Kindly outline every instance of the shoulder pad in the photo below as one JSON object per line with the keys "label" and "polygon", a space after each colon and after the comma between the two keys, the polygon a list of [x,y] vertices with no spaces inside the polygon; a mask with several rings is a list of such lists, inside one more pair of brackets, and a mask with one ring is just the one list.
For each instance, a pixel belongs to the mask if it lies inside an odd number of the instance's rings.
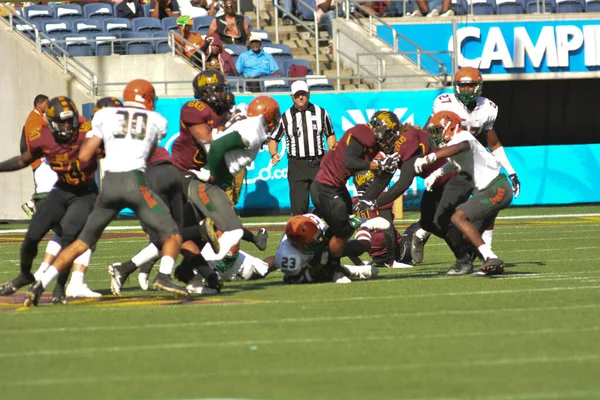
{"label": "shoulder pad", "polygon": [[429,151],[428,134],[420,129],[412,129],[401,134],[394,147],[394,151],[400,156],[401,161],[406,161],[418,151],[420,156],[426,155]]}
{"label": "shoulder pad", "polygon": [[182,108],[180,117],[182,122],[183,122],[187,125],[192,125],[204,123],[208,123],[211,118],[211,111],[210,107],[203,102],[198,100],[192,100],[185,104]]}
{"label": "shoulder pad", "polygon": [[86,133],[92,129],[92,126],[91,121],[84,121],[80,126],[79,130],[82,132]]}
{"label": "shoulder pad", "polygon": [[348,129],[354,139],[363,145],[369,148],[376,148],[376,140],[375,135],[373,131],[370,127],[365,124],[360,124]]}

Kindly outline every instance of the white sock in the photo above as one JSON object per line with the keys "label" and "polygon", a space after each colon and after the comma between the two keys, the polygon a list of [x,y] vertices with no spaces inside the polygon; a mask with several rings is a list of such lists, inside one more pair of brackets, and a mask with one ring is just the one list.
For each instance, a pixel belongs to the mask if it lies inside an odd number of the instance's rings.
{"label": "white sock", "polygon": [[48,286],[58,275],[59,274],[57,270],[54,266],[50,266],[44,273],[40,278],[40,280],[42,283],[43,288],[46,289]]}
{"label": "white sock", "polygon": [[482,235],[482,239],[483,239],[485,243],[491,247],[492,245],[493,234],[494,230],[492,229],[488,229],[490,230],[485,230]]}
{"label": "white sock", "polygon": [[415,233],[415,234],[418,238],[422,240],[426,240],[431,234],[430,232],[426,231],[421,228],[419,228]]}
{"label": "white sock", "polygon": [[39,267],[37,271],[34,274],[34,278],[37,280],[39,280],[43,274],[48,268],[50,265],[46,262],[42,262]]}
{"label": "white sock", "polygon": [[484,259],[485,260],[487,260],[489,258],[498,258],[493,252],[491,248],[492,247],[487,244],[484,244],[478,247],[478,251],[480,252]]}
{"label": "white sock", "polygon": [[81,271],[73,271],[71,274],[69,285],[74,285],[78,286],[83,285],[84,281],[84,273]]}
{"label": "white sock", "polygon": [[78,264],[82,265],[86,267],[89,266],[90,261],[92,252],[90,248],[82,254],[76,258],[73,262],[73,264]]}
{"label": "white sock", "polygon": [[148,262],[156,260],[160,256],[160,252],[155,245],[151,243],[132,258],[131,260],[135,265],[139,267],[139,266]]}
{"label": "white sock", "polygon": [[159,272],[170,276],[174,266],[175,261],[172,257],[168,256],[164,256],[161,258]]}
{"label": "white sock", "polygon": [[60,252],[62,248],[60,243],[61,241],[60,237],[56,235],[54,235],[50,240],[47,245],[45,252],[50,254],[54,256],[57,256],[59,252]]}

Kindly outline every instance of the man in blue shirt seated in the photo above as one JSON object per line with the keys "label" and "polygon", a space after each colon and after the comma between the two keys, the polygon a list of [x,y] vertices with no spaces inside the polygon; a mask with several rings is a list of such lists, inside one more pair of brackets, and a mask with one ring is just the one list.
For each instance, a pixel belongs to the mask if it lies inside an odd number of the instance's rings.
{"label": "man in blue shirt seated", "polygon": [[[249,50],[241,54],[240,55],[236,63],[236,68],[239,74],[244,76],[247,79],[256,78],[266,76],[279,76],[279,68],[274,58],[271,54],[265,52],[261,47],[262,43],[261,38],[256,35],[252,34],[249,39]],[[247,87],[250,92],[260,92],[260,82],[255,81],[253,82],[247,82]]]}

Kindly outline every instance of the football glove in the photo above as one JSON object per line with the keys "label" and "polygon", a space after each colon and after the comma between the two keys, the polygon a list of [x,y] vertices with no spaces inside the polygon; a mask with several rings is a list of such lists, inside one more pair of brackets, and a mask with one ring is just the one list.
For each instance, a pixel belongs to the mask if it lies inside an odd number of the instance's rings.
{"label": "football glove", "polygon": [[516,198],[519,196],[520,192],[520,182],[518,178],[516,173],[514,174],[509,175],[510,180],[511,180],[513,192],[514,197]]}
{"label": "football glove", "polygon": [[429,176],[424,179],[424,181],[425,187],[427,191],[432,191],[433,187],[438,178],[438,175],[434,174],[430,174]]}
{"label": "football glove", "polygon": [[359,199],[353,206],[353,211],[356,213],[373,210],[377,208],[377,201],[375,200],[369,200]]}
{"label": "football glove", "polygon": [[204,182],[208,182],[210,179],[211,174],[209,170],[202,168],[199,170],[192,170],[194,169],[187,170],[190,172],[195,175],[197,179]]}
{"label": "football glove", "polygon": [[423,157],[417,158],[414,165],[415,171],[419,175],[424,169],[427,165],[434,163],[437,159],[437,157],[435,153],[431,153]]}
{"label": "football glove", "polygon": [[399,155],[395,153],[391,155],[386,155],[385,158],[381,159],[375,159],[376,162],[378,166],[378,169],[387,172],[391,173],[395,172],[398,167]]}

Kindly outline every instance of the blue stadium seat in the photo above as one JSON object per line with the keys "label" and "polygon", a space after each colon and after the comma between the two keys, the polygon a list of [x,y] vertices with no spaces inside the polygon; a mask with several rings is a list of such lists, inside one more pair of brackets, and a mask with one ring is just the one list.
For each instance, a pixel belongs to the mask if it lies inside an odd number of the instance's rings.
{"label": "blue stadium seat", "polygon": [[151,3],[146,3],[148,4],[143,4],[144,16],[147,17],[151,17],[151,13],[152,5]]}
{"label": "blue stadium seat", "polygon": [[125,43],[125,54],[153,54],[154,50],[153,41],[149,40],[151,32],[124,32],[120,35],[122,39],[128,39]]}
{"label": "blue stadium seat", "polygon": [[59,4],[54,7],[54,18],[59,19],[67,19],[69,20],[80,19],[84,17],[82,6],[78,4]]}
{"label": "blue stadium seat", "polygon": [[335,90],[335,88],[330,79],[329,79],[324,75],[307,75],[306,80],[309,90],[310,91],[330,91]]}
{"label": "blue stadium seat", "polygon": [[260,37],[263,45],[272,43],[271,37],[268,31],[264,30],[251,30],[251,34]]}
{"label": "blue stadium seat", "polygon": [[89,4],[84,4],[83,9],[85,18],[98,18],[113,17],[114,15],[113,9],[112,5],[104,3],[93,3]]}
{"label": "blue stadium seat", "polygon": [[177,26],[176,22],[178,18],[179,17],[166,17],[161,20],[162,28],[162,30],[167,31],[171,30],[172,29],[178,29]]}
{"label": "blue stadium seat", "polygon": [[230,76],[226,77],[226,78],[231,88],[231,91],[237,93],[242,92],[244,89],[244,83],[245,79],[242,77]]}
{"label": "blue stadium seat", "polygon": [[528,14],[532,14],[537,13],[538,7],[539,2],[539,7],[540,13],[542,13],[543,7],[543,3],[545,3],[545,13],[554,13],[556,10],[556,6],[554,0],[526,0],[525,5],[526,3],[526,9]]}
{"label": "blue stadium seat", "polygon": [[98,33],[103,32],[103,28],[102,23],[100,19],[80,19],[72,21],[73,31],[77,33],[85,32],[92,33]]}
{"label": "blue stadium seat", "polygon": [[[496,3],[492,0],[472,0],[472,5],[468,6],[471,7],[474,15],[492,15],[496,14]],[[470,13],[470,8],[469,11]]]}
{"label": "blue stadium seat", "polygon": [[279,67],[279,72],[283,71],[283,63],[285,60],[289,60],[293,58],[291,51],[288,45],[282,44],[267,44],[262,47],[264,51],[272,55]]}
{"label": "blue stadium seat", "polygon": [[103,20],[103,24],[104,32],[132,32],[132,25],[129,19],[125,18],[107,18]]}
{"label": "blue stadium seat", "polygon": [[586,0],[586,8],[585,6],[586,12],[600,12],[600,0]]}
{"label": "blue stadium seat", "polygon": [[[92,35],[92,39],[96,40],[95,44],[93,44],[95,51],[96,56],[106,56],[114,54],[120,54],[124,53],[121,49],[119,42],[114,42],[114,47],[111,42],[115,39],[120,39],[120,35],[117,33],[98,33]],[[114,53],[110,51],[112,46],[114,49]]]}
{"label": "blue stadium seat", "polygon": [[578,0],[556,0],[556,13],[580,13],[585,11],[585,5],[582,1]]}
{"label": "blue stadium seat", "polygon": [[73,57],[82,56],[93,56],[94,54],[93,47],[92,43],[88,42],[89,38],[88,36],[80,34],[64,34],[61,39],[65,41],[63,46],[68,53]]}
{"label": "blue stadium seat", "polygon": [[171,53],[171,49],[168,43],[168,32],[166,31],[161,31],[159,32],[153,32],[152,37],[155,38],[161,38],[160,40],[156,40],[153,42],[155,51],[156,55],[157,54]]}
{"label": "blue stadium seat", "polygon": [[289,76],[289,71],[292,65],[297,65],[304,66],[306,67],[308,71],[307,75],[313,75],[313,71],[311,66],[308,60],[302,59],[292,59],[288,60],[284,60],[282,63],[282,67],[280,71],[280,74],[284,76]]}
{"label": "blue stadium seat", "polygon": [[522,0],[496,0],[497,10],[497,14],[525,14],[525,9]]}
{"label": "blue stadium seat", "polygon": [[162,31],[161,21],[158,19],[150,17],[142,17],[133,19],[133,29],[135,32],[144,31]]}
{"label": "blue stadium seat", "polygon": [[13,21],[15,29],[23,33],[28,37],[33,40],[35,39],[35,35],[34,26],[38,29],[39,32],[43,32],[42,24],[41,19],[36,21],[30,21],[27,23],[21,23],[20,21],[14,20]]}
{"label": "blue stadium seat", "polygon": [[193,18],[194,23],[193,24],[192,31],[197,31],[202,28],[208,28],[212,22],[214,18],[215,17],[209,16],[204,16],[202,17],[197,17]]}
{"label": "blue stadium seat", "polygon": [[23,9],[23,13],[25,18],[31,21],[45,19],[54,19],[53,11],[51,7],[46,5],[31,5]]}
{"label": "blue stadium seat", "polygon": [[231,56],[235,56],[236,57],[249,49],[243,45],[227,44],[225,45],[224,46],[224,50],[228,52]]}
{"label": "blue stadium seat", "polygon": [[261,81],[261,92],[288,92],[291,90],[290,86],[290,82],[285,80],[274,78],[272,78],[267,80]]}
{"label": "blue stadium seat", "polygon": [[72,23],[67,20],[44,20],[43,23],[43,28],[44,32],[48,34],[55,33],[68,33],[73,32]]}

